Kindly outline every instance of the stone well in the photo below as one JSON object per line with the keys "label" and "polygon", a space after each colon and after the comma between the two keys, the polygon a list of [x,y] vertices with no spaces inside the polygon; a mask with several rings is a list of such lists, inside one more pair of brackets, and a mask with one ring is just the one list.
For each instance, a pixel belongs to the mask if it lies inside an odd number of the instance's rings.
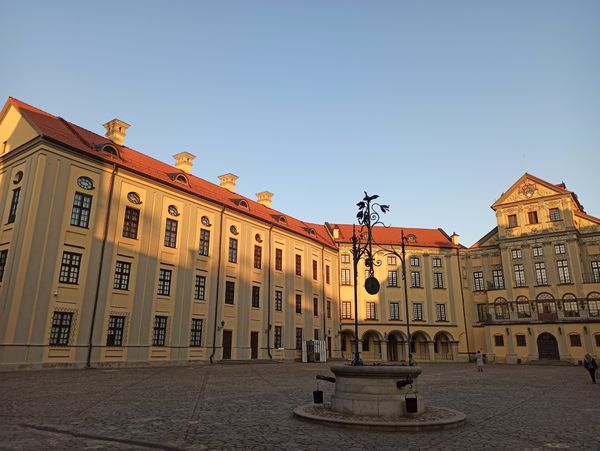
{"label": "stone well", "polygon": [[[336,379],[334,392],[331,398],[331,410],[341,413],[363,416],[414,416],[425,412],[425,405],[417,389],[417,378],[423,371],[418,367],[391,365],[369,365],[361,366],[341,365],[331,367],[331,371],[335,374]],[[417,412],[411,413],[406,411],[406,396],[414,399],[416,396]]]}

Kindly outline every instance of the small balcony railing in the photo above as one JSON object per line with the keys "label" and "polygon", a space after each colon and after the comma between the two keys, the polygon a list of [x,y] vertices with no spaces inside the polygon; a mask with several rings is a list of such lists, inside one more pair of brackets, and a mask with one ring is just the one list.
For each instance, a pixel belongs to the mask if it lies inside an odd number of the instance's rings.
{"label": "small balcony railing", "polygon": [[561,299],[555,300],[545,300],[541,301],[533,300],[525,302],[517,302],[513,301],[501,303],[478,304],[478,321],[481,323],[489,323],[493,324],[504,323],[529,321],[534,322],[552,322],[587,321],[600,322],[600,299],[589,299],[582,298],[565,301]]}

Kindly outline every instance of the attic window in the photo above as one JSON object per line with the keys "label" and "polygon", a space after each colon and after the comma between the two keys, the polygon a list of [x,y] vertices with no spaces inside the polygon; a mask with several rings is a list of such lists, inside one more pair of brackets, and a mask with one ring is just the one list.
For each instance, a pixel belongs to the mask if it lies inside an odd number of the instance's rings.
{"label": "attic window", "polygon": [[416,236],[412,234],[410,234],[406,236],[406,238],[407,242],[412,243],[416,242]]}
{"label": "attic window", "polygon": [[116,148],[114,146],[107,144],[108,145],[104,145],[101,150],[114,156],[118,157],[119,155]]}
{"label": "attic window", "polygon": [[311,228],[309,228],[308,231],[309,234],[313,236],[316,235],[315,229]]}
{"label": "attic window", "polygon": [[239,201],[238,205],[241,207],[248,209],[249,207],[247,201],[242,199],[242,200]]}
{"label": "attic window", "polygon": [[174,180],[180,183],[185,184],[189,184],[187,177],[183,174],[177,174]]}
{"label": "attic window", "polygon": [[286,220],[285,216],[280,216],[278,219],[278,220],[280,223],[287,224],[287,218]]}

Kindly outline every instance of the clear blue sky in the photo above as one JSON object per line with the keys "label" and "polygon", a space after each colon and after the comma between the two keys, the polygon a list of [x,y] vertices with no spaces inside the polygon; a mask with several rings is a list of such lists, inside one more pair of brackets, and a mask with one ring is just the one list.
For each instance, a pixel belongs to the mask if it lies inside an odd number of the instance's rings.
{"label": "clear blue sky", "polygon": [[600,217],[600,1],[588,1],[294,1],[17,1],[0,0],[2,64],[0,75],[0,99],[13,96],[102,134],[102,124],[115,116],[131,124],[126,142],[129,146],[169,163],[173,154],[186,150],[196,155],[193,174],[218,183],[217,176],[231,171],[240,177],[237,191],[254,199],[254,193],[265,190],[275,192],[273,207],[309,222],[352,222],[363,190],[380,195],[392,207],[386,222],[395,226],[440,228],[460,234],[462,243],[470,245],[495,226],[495,215],[489,207],[524,171],[576,191],[587,212]]}

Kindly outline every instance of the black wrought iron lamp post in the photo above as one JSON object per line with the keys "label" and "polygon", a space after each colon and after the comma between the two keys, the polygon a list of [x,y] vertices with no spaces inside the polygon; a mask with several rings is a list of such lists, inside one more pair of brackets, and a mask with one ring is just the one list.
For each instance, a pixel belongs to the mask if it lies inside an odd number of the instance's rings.
{"label": "black wrought iron lamp post", "polygon": [[376,243],[379,248],[373,253],[373,227],[377,225],[385,226],[380,220],[380,213],[386,214],[390,206],[372,202],[380,196],[376,195],[370,196],[365,192],[365,197],[357,205],[359,209],[357,217],[359,227],[358,236],[355,225],[353,229],[352,244],[354,293],[355,339],[355,347],[352,365],[357,366],[363,364],[360,354],[359,345],[358,300],[358,263],[364,255],[365,265],[370,275],[365,280],[365,289],[370,295],[378,294],[381,285],[374,276],[374,266],[380,266],[382,261],[374,259],[377,253],[383,251],[394,254],[401,260],[406,312],[407,332],[409,365],[413,365],[411,346],[411,339],[409,319],[408,293],[406,279],[405,248],[404,230],[401,231],[401,255],[394,248],[386,249]]}

